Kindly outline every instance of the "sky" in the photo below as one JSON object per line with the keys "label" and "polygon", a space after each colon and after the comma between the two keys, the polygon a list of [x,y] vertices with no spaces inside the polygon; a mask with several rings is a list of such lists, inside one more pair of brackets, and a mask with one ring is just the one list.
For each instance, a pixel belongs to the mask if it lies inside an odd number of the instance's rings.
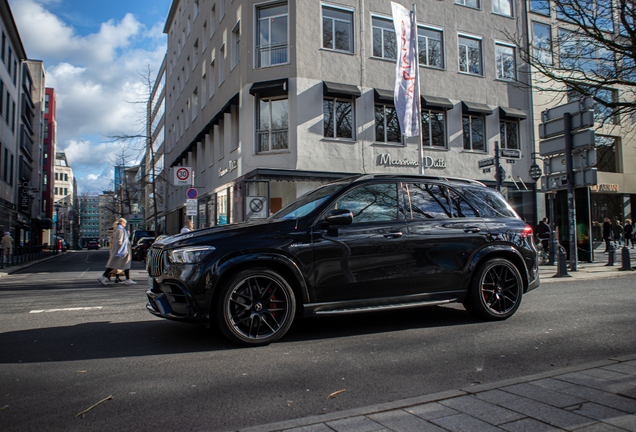
{"label": "sky", "polygon": [[125,155],[126,166],[138,162],[140,143],[113,142],[112,136],[144,134],[145,104],[136,103],[148,98],[143,76],[151,69],[151,79],[154,80],[166,50],[167,39],[163,30],[172,0],[8,0],[28,58],[43,61],[46,74],[46,87],[55,89],[57,104],[57,152],[64,151],[77,180],[79,192],[99,192],[112,189],[114,166]]}

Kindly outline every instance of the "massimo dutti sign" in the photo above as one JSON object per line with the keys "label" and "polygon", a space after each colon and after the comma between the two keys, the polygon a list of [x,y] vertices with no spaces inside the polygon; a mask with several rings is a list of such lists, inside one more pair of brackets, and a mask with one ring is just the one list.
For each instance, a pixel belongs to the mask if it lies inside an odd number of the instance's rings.
{"label": "massimo dutti sign", "polygon": [[[393,159],[390,154],[381,154],[378,156],[377,165],[380,166],[403,167],[416,167],[420,166],[419,161],[411,159],[406,158],[402,159]],[[442,169],[447,168],[445,160],[440,158],[438,159],[434,159],[430,156],[426,156],[423,160],[425,170],[426,169]]]}

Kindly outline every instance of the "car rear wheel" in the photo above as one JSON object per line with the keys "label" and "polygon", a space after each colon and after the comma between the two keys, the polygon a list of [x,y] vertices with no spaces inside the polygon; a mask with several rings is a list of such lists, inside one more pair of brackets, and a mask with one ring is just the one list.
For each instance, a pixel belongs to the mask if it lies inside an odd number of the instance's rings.
{"label": "car rear wheel", "polygon": [[480,318],[491,320],[503,320],[508,318],[516,312],[522,300],[523,282],[519,271],[510,261],[500,258],[487,260],[479,267],[472,280],[464,304],[465,308],[472,314]]}
{"label": "car rear wheel", "polygon": [[296,307],[295,297],[292,289],[283,277],[270,269],[258,267],[241,271],[225,283],[220,294],[220,299],[217,303],[216,317],[221,331],[227,338],[236,343],[249,346],[267,345],[281,338],[288,330],[292,323]]}

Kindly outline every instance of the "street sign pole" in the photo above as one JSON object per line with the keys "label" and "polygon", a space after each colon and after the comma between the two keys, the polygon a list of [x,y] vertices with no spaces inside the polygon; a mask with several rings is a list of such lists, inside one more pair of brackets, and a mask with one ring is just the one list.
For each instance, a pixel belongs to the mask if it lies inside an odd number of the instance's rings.
{"label": "street sign pole", "polygon": [[495,166],[496,188],[497,192],[501,192],[502,180],[500,160],[499,143],[498,141],[495,141]]}
{"label": "street sign pole", "polygon": [[556,253],[557,244],[554,226],[554,197],[555,193],[551,191],[548,193],[549,197],[548,201],[549,211],[549,227],[550,231],[549,236],[549,258],[548,265],[551,266],[555,265]]}
{"label": "street sign pole", "polygon": [[568,214],[569,233],[570,249],[570,271],[577,271],[577,240],[575,203],[574,190],[574,177],[572,155],[573,146],[572,127],[572,120],[570,112],[565,112],[564,117],[565,154],[567,182]]}

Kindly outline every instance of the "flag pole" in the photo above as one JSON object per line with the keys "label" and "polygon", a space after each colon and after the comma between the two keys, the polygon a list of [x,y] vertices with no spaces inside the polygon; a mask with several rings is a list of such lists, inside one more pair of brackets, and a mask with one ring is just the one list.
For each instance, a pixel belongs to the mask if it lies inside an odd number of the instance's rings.
{"label": "flag pole", "polygon": [[421,100],[420,91],[419,68],[419,51],[418,47],[419,41],[417,31],[416,4],[413,2],[413,7],[412,28],[414,33],[415,49],[416,93],[415,91],[416,100],[415,100],[418,118],[420,124],[418,128],[418,134],[419,160],[420,174],[424,175],[424,163],[422,134],[421,121]]}

